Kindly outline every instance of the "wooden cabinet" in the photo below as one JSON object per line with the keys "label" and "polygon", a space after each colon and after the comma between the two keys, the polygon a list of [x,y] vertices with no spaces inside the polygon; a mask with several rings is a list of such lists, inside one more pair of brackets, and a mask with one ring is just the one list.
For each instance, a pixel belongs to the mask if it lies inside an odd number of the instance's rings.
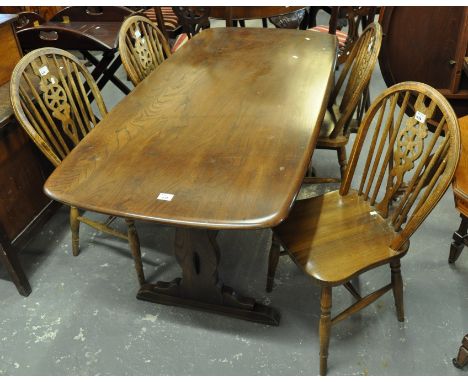
{"label": "wooden cabinet", "polygon": [[12,24],[16,20],[16,15],[10,15],[0,14],[0,41],[2,41],[2,60],[0,60],[0,221],[0,261],[8,271],[21,294],[28,295],[31,289],[27,280],[16,257],[16,253],[24,244],[33,228],[42,222],[52,213],[56,205],[52,203],[44,194],[42,188],[47,176],[52,172],[52,166],[38,150],[14,118],[10,103],[9,88],[9,82],[13,69],[21,57],[21,53]]}
{"label": "wooden cabinet", "polygon": [[9,13],[14,14],[22,12],[34,12],[38,14],[47,21],[53,17],[59,11],[65,7],[62,6],[2,6],[0,9],[0,13]]}
{"label": "wooden cabinet", "polygon": [[426,83],[436,88],[448,99],[459,117],[468,114],[468,73],[463,69],[468,55],[468,7],[450,7],[446,6],[436,7],[401,7],[383,7],[380,16],[380,22],[382,26],[384,35],[379,60],[382,73],[387,86],[404,81],[418,81]]}

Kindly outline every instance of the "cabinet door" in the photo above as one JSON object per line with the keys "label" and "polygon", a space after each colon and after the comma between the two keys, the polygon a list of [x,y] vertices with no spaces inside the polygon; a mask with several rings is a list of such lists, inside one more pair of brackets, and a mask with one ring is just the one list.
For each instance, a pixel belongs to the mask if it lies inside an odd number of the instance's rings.
{"label": "cabinet door", "polygon": [[44,183],[52,167],[39,152],[29,138],[15,122],[3,127],[0,132],[0,226],[4,231],[7,237],[11,241],[33,220],[50,201],[45,195],[42,189]]}

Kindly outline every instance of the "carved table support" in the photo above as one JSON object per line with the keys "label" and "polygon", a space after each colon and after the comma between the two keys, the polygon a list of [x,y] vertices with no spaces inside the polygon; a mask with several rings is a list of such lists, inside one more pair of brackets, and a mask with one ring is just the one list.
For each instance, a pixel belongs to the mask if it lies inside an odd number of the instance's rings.
{"label": "carved table support", "polygon": [[220,253],[216,240],[217,231],[198,229],[177,228],[175,238],[175,256],[182,269],[182,278],[177,278],[170,282],[159,281],[155,284],[146,284],[141,287],[137,295],[138,299],[170,305],[184,306],[226,315],[237,318],[273,325],[279,325],[280,314],[274,309],[258,303],[252,298],[240,296],[231,288],[224,285],[218,276],[218,268]]}
{"label": "carved table support", "polygon": [[462,346],[459,348],[458,357],[453,359],[453,364],[458,368],[462,368],[468,364],[468,334],[466,335],[465,335],[462,341]]}

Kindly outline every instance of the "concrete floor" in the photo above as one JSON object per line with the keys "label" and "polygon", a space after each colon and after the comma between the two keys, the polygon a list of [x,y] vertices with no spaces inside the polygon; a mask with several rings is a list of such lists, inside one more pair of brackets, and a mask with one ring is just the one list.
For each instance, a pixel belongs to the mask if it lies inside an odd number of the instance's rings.
{"label": "concrete floor", "polygon": [[[319,289],[286,257],[281,258],[273,294],[264,293],[267,258],[271,237],[269,230],[220,232],[218,240],[222,253],[220,275],[226,284],[280,310],[283,318],[278,328],[191,310],[148,303],[135,299],[138,285],[127,243],[81,226],[81,254],[77,259],[71,256],[68,209],[63,207],[33,238],[19,256],[34,291],[24,299],[16,291],[4,269],[0,269],[0,375],[318,375],[318,351]],[[449,266],[447,260],[452,233],[458,228],[459,221],[450,189],[436,208],[412,239],[409,253],[402,261],[406,318],[404,323],[397,322],[392,294],[387,294],[375,303],[332,329],[329,360],[329,375],[467,375],[468,367],[463,372],[453,366],[451,360],[457,353],[463,335],[468,332],[468,249],[462,254],[455,266]],[[181,274],[173,255],[174,228],[138,222],[145,268],[150,280],[170,280]],[[389,280],[390,271],[384,266],[358,278],[363,293],[377,289]],[[318,151],[314,158],[314,165],[320,174],[339,175],[334,153]],[[351,297],[342,287],[334,290],[334,313],[352,301]],[[110,107],[124,96],[110,84],[104,91],[104,99]],[[378,67],[370,85],[372,98],[385,88]]]}

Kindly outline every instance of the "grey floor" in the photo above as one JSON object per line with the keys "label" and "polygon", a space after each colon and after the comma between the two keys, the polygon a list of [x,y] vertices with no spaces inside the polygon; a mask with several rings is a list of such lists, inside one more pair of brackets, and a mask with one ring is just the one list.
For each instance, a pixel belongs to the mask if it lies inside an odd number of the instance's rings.
{"label": "grey floor", "polygon": [[[276,287],[271,295],[264,292],[267,256],[272,235],[268,230],[220,232],[218,240],[222,253],[220,272],[225,283],[281,311],[281,326],[273,327],[191,310],[148,303],[135,299],[138,286],[127,244],[83,226],[81,232],[81,255],[74,259],[71,254],[67,207],[62,209],[36,234],[19,256],[34,291],[26,298],[19,296],[4,269],[0,269],[0,375],[318,375],[318,345],[319,291],[287,257],[281,258],[278,270]],[[329,375],[467,375],[468,367],[462,372],[453,366],[451,360],[457,353],[463,335],[468,332],[468,249],[462,254],[455,266],[449,266],[447,260],[451,237],[459,222],[450,189],[419,231],[413,236],[409,253],[402,261],[406,315],[404,324],[397,321],[391,294],[387,294],[377,302],[332,329],[329,362]],[[138,222],[145,268],[150,280],[170,280],[181,273],[173,255],[173,228]],[[384,267],[361,276],[358,281],[363,292],[375,290],[388,281],[390,271]],[[334,154],[320,151],[314,155],[314,165],[320,174],[339,175]],[[344,289],[334,288],[334,312],[352,301]],[[105,101],[110,107],[124,96],[110,84],[104,90]],[[371,93],[373,97],[385,88],[378,68],[372,80]]]}

